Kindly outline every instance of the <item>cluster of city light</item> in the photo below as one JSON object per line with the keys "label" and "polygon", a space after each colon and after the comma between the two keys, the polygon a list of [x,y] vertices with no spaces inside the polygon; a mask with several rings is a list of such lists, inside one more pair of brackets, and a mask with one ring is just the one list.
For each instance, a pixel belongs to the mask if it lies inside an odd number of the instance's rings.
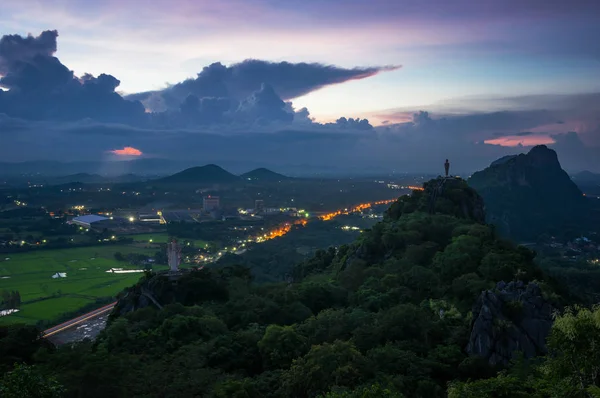
{"label": "cluster of city light", "polygon": [[19,201],[20,200],[15,200],[14,203],[18,206],[27,206],[27,203]]}
{"label": "cluster of city light", "polygon": [[407,186],[406,188],[413,190],[420,191],[424,191],[424,188],[423,187],[415,186]]}
{"label": "cluster of city light", "polygon": [[347,225],[340,228],[343,230],[360,230],[360,228],[355,226],[349,226]]}
{"label": "cluster of city light", "polygon": [[260,236],[256,237],[255,241],[258,243],[284,236],[285,234],[289,233],[294,225],[300,225],[304,226],[309,222],[305,219],[300,219],[290,223],[286,223]]}
{"label": "cluster of city light", "polygon": [[84,210],[85,208],[85,206],[83,205],[76,205],[71,207],[73,208],[71,209],[78,210]]}
{"label": "cluster of city light", "polygon": [[385,200],[367,203],[360,204],[349,209],[347,208],[343,210],[338,210],[334,212],[325,214],[318,217],[322,220],[328,221],[340,215],[345,215],[356,212],[360,212],[372,207],[372,206],[379,205],[388,204],[393,202],[397,199],[392,199],[388,200]]}

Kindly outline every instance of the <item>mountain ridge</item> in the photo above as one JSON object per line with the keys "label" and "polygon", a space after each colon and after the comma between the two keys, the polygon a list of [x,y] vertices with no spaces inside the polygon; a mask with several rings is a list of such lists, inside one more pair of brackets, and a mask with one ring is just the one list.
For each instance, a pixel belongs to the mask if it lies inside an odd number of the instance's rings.
{"label": "mountain ridge", "polygon": [[240,175],[243,179],[266,181],[279,181],[291,179],[292,178],[263,167],[257,168]]}

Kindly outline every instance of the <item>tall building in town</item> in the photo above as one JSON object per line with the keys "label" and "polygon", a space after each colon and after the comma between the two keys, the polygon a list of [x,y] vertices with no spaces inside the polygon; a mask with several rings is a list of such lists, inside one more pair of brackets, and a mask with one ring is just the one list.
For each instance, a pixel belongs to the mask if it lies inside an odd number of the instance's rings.
{"label": "tall building in town", "polygon": [[218,210],[220,206],[220,204],[219,197],[215,196],[208,196],[203,198],[203,208],[205,212],[211,212],[214,210]]}
{"label": "tall building in town", "polygon": [[260,200],[255,200],[255,209],[254,207],[255,213],[260,213],[264,212],[264,200],[258,199]]}

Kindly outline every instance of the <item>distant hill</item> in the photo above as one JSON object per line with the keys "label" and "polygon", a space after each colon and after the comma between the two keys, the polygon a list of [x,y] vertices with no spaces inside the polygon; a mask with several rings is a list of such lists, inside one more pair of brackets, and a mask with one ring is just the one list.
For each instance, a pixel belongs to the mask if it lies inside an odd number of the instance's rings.
{"label": "distant hill", "polygon": [[170,176],[156,180],[155,182],[166,184],[206,184],[231,183],[240,181],[240,177],[230,173],[217,165],[210,164],[199,167],[192,167]]}
{"label": "distant hill", "polygon": [[570,230],[583,229],[588,211],[588,202],[581,191],[560,165],[556,152],[540,144],[533,148],[528,153],[501,159],[482,171],[477,172],[469,179],[469,183],[484,199],[487,221],[496,225],[500,232],[519,240],[534,240],[542,234],[559,235]]}
{"label": "distant hill", "polygon": [[600,174],[595,173],[588,171],[582,171],[572,176],[574,181],[578,184],[582,183],[583,184],[600,184]]}
{"label": "distant hill", "polygon": [[149,175],[167,175],[191,166],[195,163],[188,161],[183,161],[155,158],[149,158],[147,159],[140,159],[117,161],[89,161],[69,162],[47,161],[32,161],[16,163],[6,162],[0,162],[0,176],[10,176],[26,174],[57,177],[61,177],[79,174],[98,174],[104,176],[121,176],[125,174],[131,174],[148,176]]}
{"label": "distant hill", "polygon": [[292,177],[288,177],[265,168],[258,168],[251,171],[241,175],[241,177],[247,180],[270,181],[280,181],[290,179]]}
{"label": "distant hill", "polygon": [[105,179],[101,176],[97,174],[83,173],[74,174],[62,177],[58,177],[54,179],[53,183],[58,184],[65,184],[73,182],[88,183],[94,183],[103,182]]}

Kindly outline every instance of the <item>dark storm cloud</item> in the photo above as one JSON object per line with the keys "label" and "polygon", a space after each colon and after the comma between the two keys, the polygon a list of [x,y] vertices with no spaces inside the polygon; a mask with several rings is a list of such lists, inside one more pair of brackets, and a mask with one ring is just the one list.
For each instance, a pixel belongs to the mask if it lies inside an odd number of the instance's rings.
{"label": "dark storm cloud", "polygon": [[290,122],[294,119],[294,114],[287,111],[285,102],[281,99],[270,85],[263,83],[260,89],[241,102],[236,112],[236,120],[244,120],[248,122],[255,122],[262,124],[273,121]]}
{"label": "dark storm cloud", "polygon": [[398,66],[358,68],[349,69],[315,63],[296,63],[282,62],[276,63],[258,60],[247,60],[227,67],[218,62],[205,67],[195,79],[189,79],[158,92],[150,92],[131,95],[127,98],[143,101],[147,108],[154,110],[174,109],[184,99],[191,94],[201,97],[230,97],[239,100],[243,100],[260,88],[263,83],[270,85],[284,100],[295,98],[329,85],[341,83],[348,81],[367,78],[382,72],[398,69]]}
{"label": "dark storm cloud", "polygon": [[225,113],[231,108],[232,104],[230,98],[208,97],[198,98],[197,96],[190,94],[180,106],[180,110],[183,120],[189,125],[206,125],[222,123],[225,121]]}
{"label": "dark storm cloud", "polygon": [[58,33],[55,29],[54,31],[44,31],[37,38],[30,35],[25,38],[19,35],[5,35],[0,40],[0,75],[5,76],[22,68],[28,63],[30,63],[37,57],[45,58],[50,57],[57,51],[57,40]]}
{"label": "dark storm cloud", "polygon": [[44,31],[37,37],[31,36],[7,35],[0,38],[0,86],[10,90],[0,95],[0,113],[22,118],[36,120],[76,120],[84,118],[92,118],[103,121],[116,121],[141,122],[144,117],[144,109],[141,103],[124,100],[115,90],[120,84],[119,80],[110,75],[102,74],[96,78],[88,74],[79,79],[53,55],[57,49],[57,31]]}
{"label": "dark storm cloud", "polygon": [[[0,157],[7,161],[16,161],[42,159],[65,160],[84,160],[101,159],[108,151],[129,146],[140,149],[145,156],[175,160],[185,160],[197,164],[237,162],[241,163],[280,166],[282,171],[288,166],[308,163],[323,170],[335,170],[364,172],[375,170],[442,173],[444,159],[449,158],[454,171],[461,173],[481,169],[500,157],[527,151],[527,147],[506,147],[476,142],[459,135],[452,137],[442,130],[436,129],[430,121],[435,119],[417,113],[411,128],[404,126],[403,133],[379,128],[368,131],[342,129],[329,125],[311,124],[285,127],[275,125],[253,131],[243,128],[223,134],[221,125],[201,129],[167,129],[132,127],[127,125],[99,123],[90,120],[64,123],[23,121],[0,116],[0,128],[3,145],[0,146]],[[600,172],[600,149],[585,147],[575,133],[552,136],[557,141],[552,147],[557,151],[564,168],[571,171],[587,169]],[[48,151],[47,142],[53,142],[52,151]]]}
{"label": "dark storm cloud", "polygon": [[[53,55],[57,50],[57,31],[44,31],[38,37],[30,36],[8,35],[0,38],[0,86],[9,90],[0,92],[0,112],[12,117],[31,120],[73,121],[87,118],[106,123],[123,123],[146,128],[175,129],[211,126],[243,128],[256,125],[261,126],[292,123],[295,113],[291,104],[287,104],[281,99],[298,96],[325,86],[354,79],[362,79],[395,67],[380,67],[347,69],[324,65],[303,63],[295,64],[284,62],[277,63],[255,60],[249,60],[227,67],[217,62],[205,67],[196,79],[190,79],[159,92],[136,94],[125,99],[115,91],[120,84],[119,80],[112,75],[101,74],[97,77],[87,74],[77,77]],[[368,121],[341,118],[335,126],[345,129],[370,129]],[[298,123],[315,124],[308,116],[308,110],[304,109],[298,112]],[[147,109],[158,111],[149,114],[138,99],[143,99]]]}
{"label": "dark storm cloud", "polygon": [[343,129],[366,130],[372,130],[373,126],[369,123],[368,119],[350,118],[342,117],[337,119],[335,123],[327,124]]}

